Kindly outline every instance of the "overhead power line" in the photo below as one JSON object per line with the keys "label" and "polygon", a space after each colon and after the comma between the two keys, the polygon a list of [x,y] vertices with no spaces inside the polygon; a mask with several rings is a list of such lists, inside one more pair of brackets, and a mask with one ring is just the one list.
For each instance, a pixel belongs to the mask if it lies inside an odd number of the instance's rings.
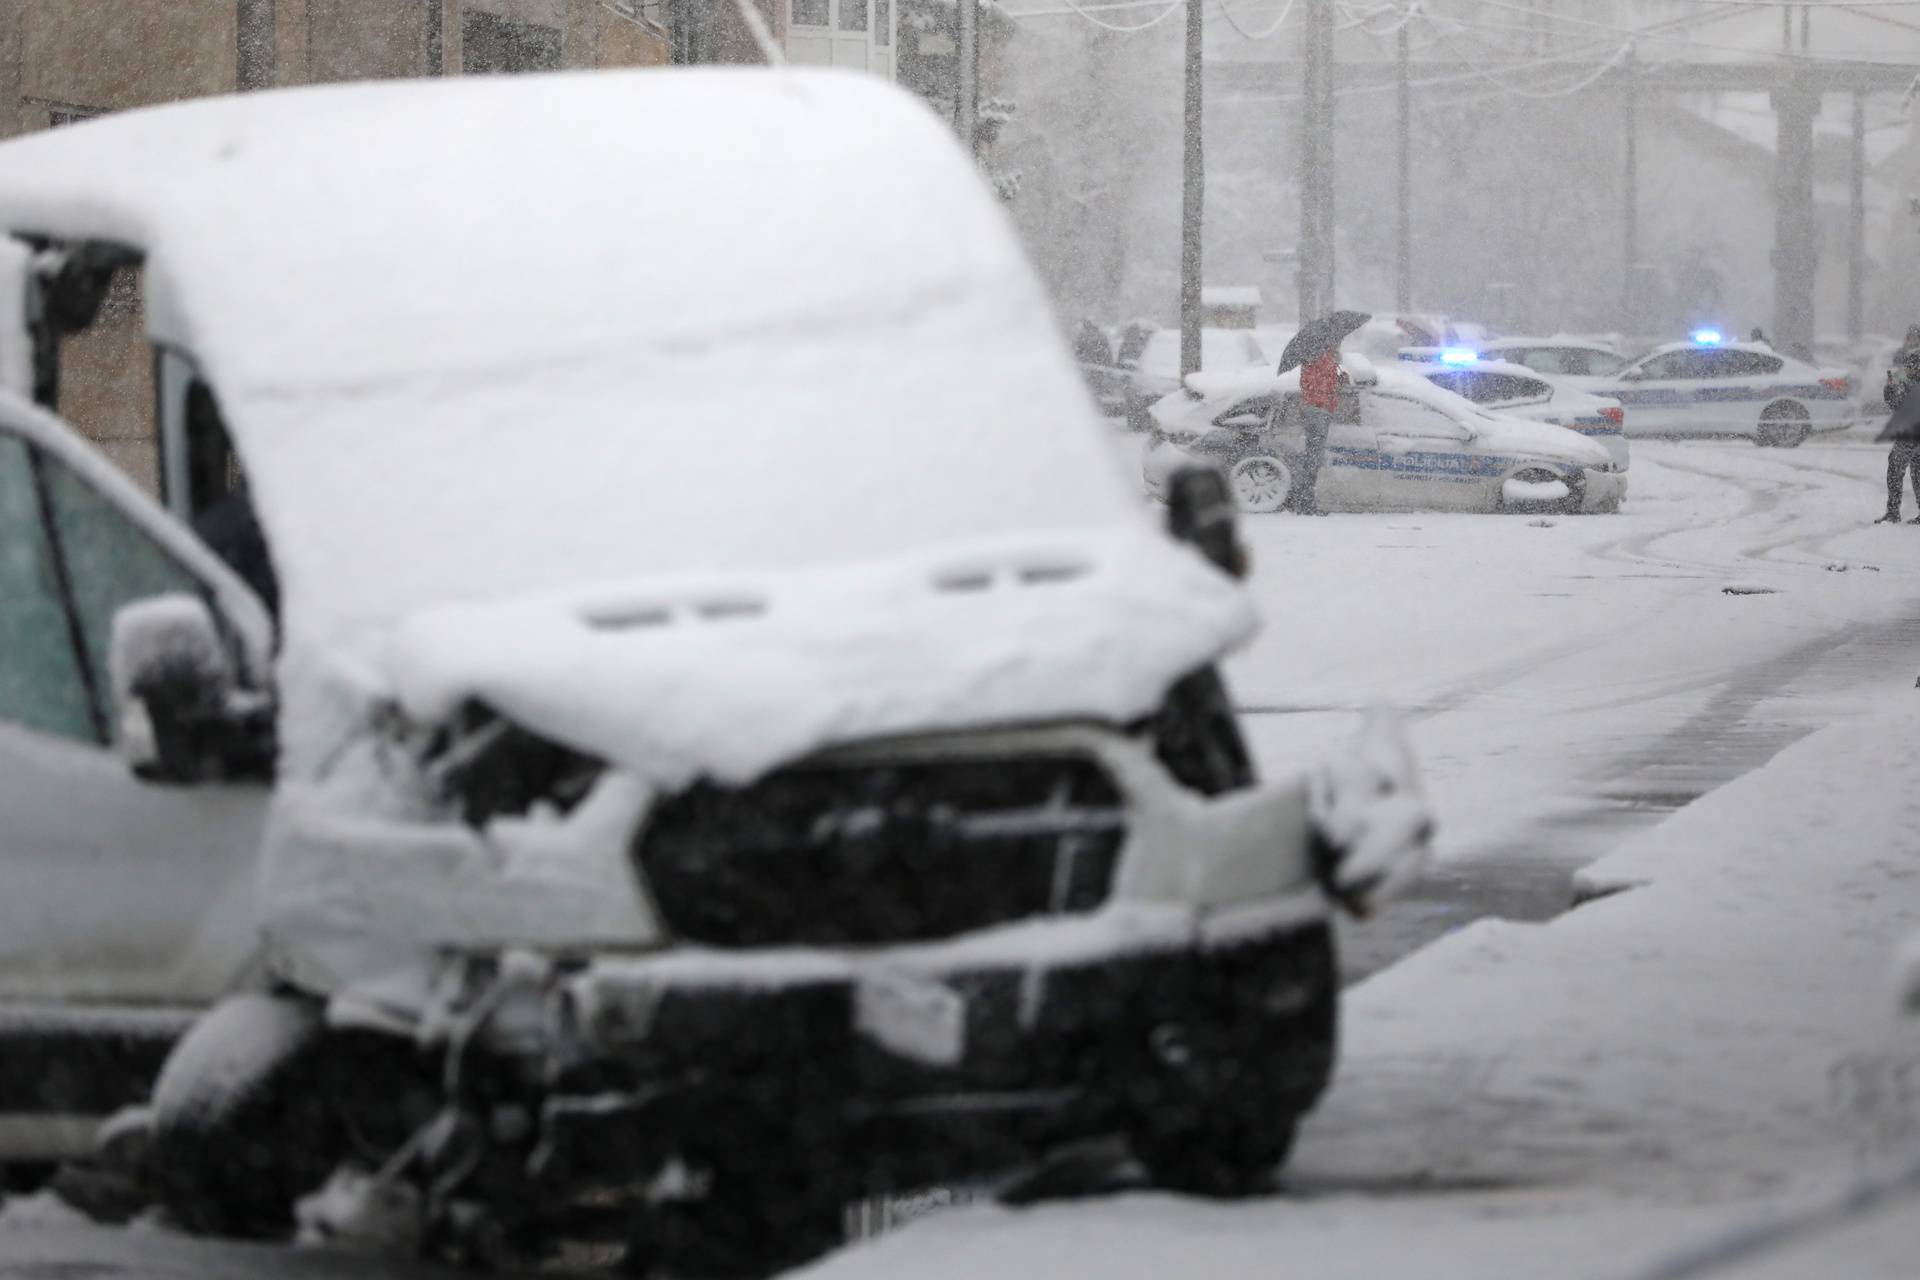
{"label": "overhead power line", "polygon": [[1220,10],[1230,26],[1244,38],[1256,41],[1264,40],[1276,34],[1287,21],[1294,9],[1297,0],[1287,0],[1279,14],[1265,30],[1257,33],[1251,32],[1242,27],[1232,11],[1232,0],[1220,0]]}

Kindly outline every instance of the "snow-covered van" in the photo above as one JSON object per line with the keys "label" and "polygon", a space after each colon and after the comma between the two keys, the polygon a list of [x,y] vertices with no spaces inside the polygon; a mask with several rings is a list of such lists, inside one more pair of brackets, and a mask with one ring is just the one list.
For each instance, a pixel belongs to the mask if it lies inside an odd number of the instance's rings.
{"label": "snow-covered van", "polygon": [[[1366,910],[1418,870],[1430,816],[1392,733],[1301,775],[1256,782],[1214,664],[1256,627],[1205,503],[1175,504],[1187,542],[1156,525],[1123,475],[1004,216],[942,124],[900,91],[862,76],[758,70],[616,73],[292,90],[139,111],[0,144],[0,382],[0,569],[10,576],[0,695],[1,1017],[122,1028],[217,1000],[174,1048],[153,1090],[146,1166],[164,1208],[189,1227],[252,1234],[378,1232],[425,1250],[535,1252],[550,1239],[604,1236],[681,1274],[764,1269],[831,1245],[845,1201],[1032,1163],[1070,1139],[1119,1135],[1161,1184],[1221,1194],[1260,1186],[1329,1077],[1334,1049],[1333,904]],[[156,503],[60,425],[63,350],[116,323],[154,360]]]}

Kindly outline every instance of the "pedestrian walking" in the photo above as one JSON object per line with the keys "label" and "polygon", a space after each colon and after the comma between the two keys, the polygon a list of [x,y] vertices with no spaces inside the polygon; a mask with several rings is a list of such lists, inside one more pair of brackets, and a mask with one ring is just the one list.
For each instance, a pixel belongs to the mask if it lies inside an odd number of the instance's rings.
{"label": "pedestrian walking", "polygon": [[1339,367],[1337,349],[1331,348],[1302,366],[1300,379],[1303,423],[1305,431],[1305,451],[1301,468],[1290,497],[1290,504],[1301,514],[1324,514],[1317,507],[1317,479],[1324,462],[1328,437],[1338,404]]}
{"label": "pedestrian walking", "polygon": [[[1900,521],[1903,486],[1911,482],[1920,511],[1920,324],[1908,328],[1905,342],[1894,355],[1883,392],[1883,397],[1890,411],[1889,421],[1878,438],[1891,443],[1887,469],[1887,512],[1875,523],[1896,523]],[[1911,523],[1920,524],[1920,513]]]}
{"label": "pedestrian walking", "polygon": [[1341,341],[1372,318],[1363,312],[1339,311],[1307,323],[1287,345],[1278,368],[1280,374],[1299,367],[1305,450],[1300,469],[1288,498],[1288,506],[1302,514],[1323,514],[1317,507],[1317,479],[1324,462],[1328,436],[1338,404],[1339,374],[1338,351]]}

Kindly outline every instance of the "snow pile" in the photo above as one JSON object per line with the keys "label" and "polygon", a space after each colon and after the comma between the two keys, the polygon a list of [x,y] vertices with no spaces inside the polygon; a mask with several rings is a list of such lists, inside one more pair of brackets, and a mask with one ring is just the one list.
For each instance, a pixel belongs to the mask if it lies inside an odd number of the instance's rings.
{"label": "snow pile", "polygon": [[1502,482],[1502,499],[1507,505],[1518,506],[1533,503],[1545,504],[1565,501],[1570,495],[1570,490],[1564,482],[1557,480],[1537,482],[1511,478]]}
{"label": "snow pile", "polygon": [[[1091,1268],[1115,1280],[1154,1280],[1173,1272],[1252,1278],[1299,1266],[1333,1278],[1400,1274],[1414,1258],[1424,1280],[1467,1280],[1492,1275],[1633,1276],[1731,1223],[1827,1203],[1863,1172],[1909,1166],[1920,1143],[1920,1101],[1906,1083],[1920,1074],[1920,1035],[1888,1005],[1885,975],[1896,946],[1920,920],[1920,797],[1908,783],[1920,765],[1920,717],[1893,716],[1826,729],[1685,811],[1595,868],[1605,882],[1642,884],[1537,927],[1486,921],[1466,928],[1349,993],[1341,1065],[1331,1092],[1307,1121],[1287,1175],[1292,1197],[1221,1208],[1151,1196],[1011,1214],[991,1209],[955,1214],[828,1261],[811,1274],[826,1277],[1046,1276]],[[1842,1271],[1892,1280],[1910,1269]],[[1367,1195],[1424,1188],[1444,1195]]]}
{"label": "snow pile", "polygon": [[174,1116],[204,1107],[224,1105],[226,1100],[257,1081],[270,1066],[286,1057],[314,1029],[310,1012],[298,1002],[246,994],[225,1000],[199,1021],[170,1054],[154,1088],[151,1106],[157,1117]]}
{"label": "snow pile", "polygon": [[0,1207],[0,1227],[42,1229],[67,1228],[86,1225],[92,1221],[86,1215],[51,1191],[42,1191],[31,1195],[7,1198]]}
{"label": "snow pile", "polygon": [[299,1200],[295,1206],[296,1242],[303,1247],[339,1249],[352,1252],[400,1257],[418,1256],[421,1246],[423,1216],[420,1193],[410,1183],[343,1166],[320,1188]]}

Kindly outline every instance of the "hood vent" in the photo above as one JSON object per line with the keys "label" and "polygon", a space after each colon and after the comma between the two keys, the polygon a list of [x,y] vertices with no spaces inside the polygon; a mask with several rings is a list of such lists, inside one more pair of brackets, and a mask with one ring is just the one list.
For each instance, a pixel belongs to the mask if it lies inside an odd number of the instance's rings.
{"label": "hood vent", "polygon": [[583,620],[595,630],[618,631],[665,627],[689,619],[710,622],[723,622],[763,616],[768,610],[768,603],[763,597],[731,596],[690,600],[674,604],[655,602],[591,606],[582,611]]}

